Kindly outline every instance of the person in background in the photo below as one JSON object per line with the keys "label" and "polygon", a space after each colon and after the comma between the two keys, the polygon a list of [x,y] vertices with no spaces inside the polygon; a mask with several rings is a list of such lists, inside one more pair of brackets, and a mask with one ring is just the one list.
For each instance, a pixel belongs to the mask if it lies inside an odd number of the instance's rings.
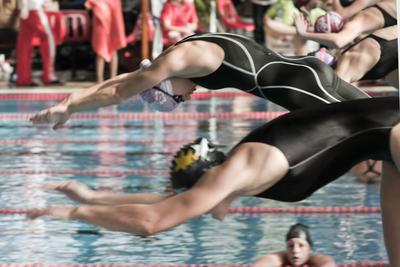
{"label": "person in background", "polygon": [[251,0],[253,8],[253,19],[255,27],[254,30],[254,40],[258,43],[262,45],[265,45],[266,39],[265,40],[264,23],[264,16],[271,4],[272,4],[277,1],[275,0]]}
{"label": "person in background", "polygon": [[350,44],[358,37],[364,34],[368,34],[379,29],[397,25],[396,8],[396,2],[393,0],[383,0],[377,4],[369,7],[361,11],[344,23],[343,29],[336,33],[320,33],[309,31],[308,23],[301,14],[295,14],[295,22],[297,33],[302,37],[308,40],[312,40],[330,48],[342,48]]}
{"label": "person in background", "polygon": [[163,29],[163,39],[164,45],[168,46],[173,44],[185,37],[195,33],[198,28],[198,16],[194,5],[192,0],[168,0],[164,5],[161,14],[161,22]]}
{"label": "person in background", "polygon": [[118,57],[117,50],[126,46],[126,42],[124,25],[122,13],[121,0],[88,0],[84,3],[86,7],[93,10],[92,46],[96,54],[96,72],[97,82],[100,82],[104,81],[104,70],[105,62],[109,62],[110,76],[112,78],[116,76],[118,72]]}
{"label": "person in background", "polygon": [[16,56],[17,79],[16,84],[20,86],[32,86],[39,85],[32,81],[32,67],[31,67],[33,47],[33,38],[40,38],[40,50],[42,58],[42,64],[43,72],[41,80],[45,84],[58,84],[60,83],[55,74],[54,68],[55,54],[55,40],[47,17],[43,7],[45,0],[22,0],[19,2],[20,16],[20,28],[17,41]]}
{"label": "person in background", "polygon": [[[296,55],[303,55],[307,54],[308,50],[306,43],[307,41],[298,35],[297,36],[296,28],[294,25],[294,15],[300,12],[292,0],[279,0],[272,5],[266,13],[264,19],[266,35],[285,41],[293,42],[293,53]],[[319,1],[308,1],[308,3],[304,3],[302,7],[299,6],[303,12],[305,12],[312,27],[318,17],[325,14],[326,12],[323,8],[319,7]]]}
{"label": "person in background", "polygon": [[307,226],[300,223],[298,223],[291,226],[286,235],[285,241],[286,243],[286,249],[283,251],[272,253],[264,256],[258,260],[253,265],[253,267],[269,267],[292,266],[301,266],[303,265],[319,267],[335,267],[336,265],[335,261],[330,256],[319,254],[313,254],[313,245],[309,231]]}

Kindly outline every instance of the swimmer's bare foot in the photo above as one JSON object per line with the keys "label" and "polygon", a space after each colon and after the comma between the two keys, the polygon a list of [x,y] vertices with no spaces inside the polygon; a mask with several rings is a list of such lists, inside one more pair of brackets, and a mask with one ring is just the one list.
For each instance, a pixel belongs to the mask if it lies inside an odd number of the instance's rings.
{"label": "swimmer's bare foot", "polygon": [[45,189],[58,191],[64,194],[70,198],[71,199],[77,201],[81,203],[91,203],[96,193],[97,192],[93,190],[84,184],[74,181],[63,181],[61,182],[49,182],[44,184],[43,186]]}
{"label": "swimmer's bare foot", "polygon": [[59,219],[68,220],[72,219],[71,216],[74,211],[76,208],[75,207],[65,206],[51,206],[53,207],[41,208],[33,209],[28,211],[26,215],[28,219],[32,220],[43,216],[50,216]]}

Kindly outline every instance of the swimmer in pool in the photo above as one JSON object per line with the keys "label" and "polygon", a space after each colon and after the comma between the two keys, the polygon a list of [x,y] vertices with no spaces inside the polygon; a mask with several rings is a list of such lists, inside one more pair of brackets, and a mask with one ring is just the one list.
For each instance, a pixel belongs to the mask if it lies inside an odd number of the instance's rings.
{"label": "swimmer in pool", "polygon": [[226,33],[207,33],[193,35],[182,40],[168,49],[162,54],[150,65],[137,71],[121,75],[87,89],[71,94],[60,103],[52,107],[37,113],[30,119],[34,123],[50,123],[56,129],[62,126],[69,118],[71,114],[77,111],[117,104],[137,94],[154,109],[161,111],[171,111],[181,102],[189,98],[190,94],[194,91],[197,85],[213,90],[228,88],[235,88],[269,100],[289,110],[355,99],[369,97],[364,92],[339,78],[329,66],[312,56],[302,57],[285,57],[259,45],[252,40],[244,36]]}
{"label": "swimmer in pool", "polygon": [[240,141],[226,156],[203,138],[182,148],[174,157],[171,168],[171,182],[174,189],[187,189],[170,195],[150,193],[139,194],[97,193],[82,185],[72,182],[53,184],[52,188],[63,192],[70,197],[87,204],[75,206],[53,206],[32,210],[27,214],[32,219],[47,215],[54,218],[70,220],[81,220],[113,230],[129,232],[140,235],[150,235],[167,230],[205,213],[211,213],[213,217],[222,220],[225,216],[232,201],[240,196],[252,196],[288,202],[300,201],[307,198],[320,188],[337,179],[357,163],[367,159],[384,160],[381,188],[381,207],[385,242],[391,266],[400,267],[400,228],[400,214],[398,210],[400,182],[400,118],[398,97],[379,97],[364,99],[352,100],[293,111],[271,121],[255,129]]}
{"label": "swimmer in pool", "polygon": [[337,266],[332,257],[320,254],[313,254],[313,245],[309,231],[307,226],[300,223],[298,223],[291,226],[286,235],[285,241],[286,243],[286,250],[269,254],[262,257],[253,264],[252,267],[268,267],[295,266],[303,266],[328,267],[335,267]]}

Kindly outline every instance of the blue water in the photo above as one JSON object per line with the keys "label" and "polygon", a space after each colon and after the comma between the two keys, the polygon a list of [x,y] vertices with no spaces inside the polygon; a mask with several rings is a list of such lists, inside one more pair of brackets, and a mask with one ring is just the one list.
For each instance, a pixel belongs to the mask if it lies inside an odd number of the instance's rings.
{"label": "blue water", "polygon": [[[284,249],[284,235],[291,224],[298,222],[310,225],[315,251],[331,255],[339,263],[379,260],[387,260],[383,243],[380,215],[368,215],[229,215],[222,223],[205,215],[164,233],[145,238],[122,233],[108,231],[80,222],[65,222],[43,218],[30,222],[20,215],[0,216],[0,262],[36,262],[91,263],[96,262],[137,263],[251,263],[266,253]],[[11,140],[28,139],[33,141],[23,145],[0,145],[0,165],[3,170],[36,169],[63,170],[103,170],[168,169],[171,156],[184,143],[199,136],[207,137],[227,151],[246,134],[264,122],[259,120],[236,119],[232,120],[166,120],[136,121],[102,119],[89,121],[71,120],[65,128],[55,131],[46,126],[37,127],[24,120],[0,121],[0,140]],[[14,174],[0,179],[0,208],[28,208],[44,206],[51,204],[74,204],[61,194],[42,190],[40,186],[44,182],[72,179],[85,183],[95,188],[103,187],[130,192],[146,191],[161,192],[168,184],[167,175],[117,175],[112,177],[101,175],[62,175],[36,174],[28,175]],[[346,175],[317,192],[310,198],[302,202],[290,204],[255,198],[241,198],[233,206],[249,205],[254,206],[379,206],[379,185],[358,184],[351,175]],[[239,97],[232,99],[215,98],[211,100],[193,100],[183,104],[176,112],[242,112],[276,110],[275,106],[253,97]],[[0,101],[0,113],[31,113],[55,103],[51,101]],[[137,101],[128,101],[122,105],[91,112],[149,112]],[[148,144],[128,142],[141,140],[149,140]],[[44,143],[52,140],[64,141],[57,144]],[[105,143],[101,140],[123,141],[119,143]],[[92,143],[77,144],[84,141]]]}

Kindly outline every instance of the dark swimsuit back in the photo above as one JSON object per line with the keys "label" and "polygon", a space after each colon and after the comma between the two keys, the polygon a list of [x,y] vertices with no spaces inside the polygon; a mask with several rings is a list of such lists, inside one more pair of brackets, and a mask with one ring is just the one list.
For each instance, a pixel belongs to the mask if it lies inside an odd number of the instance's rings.
{"label": "dark swimsuit back", "polygon": [[394,70],[398,68],[398,42],[397,38],[392,40],[387,40],[380,37],[374,35],[370,35],[369,38],[376,40],[379,44],[381,53],[379,60],[360,80],[374,80],[384,78],[388,74]]}
{"label": "dark swimsuit back", "polygon": [[275,146],[282,151],[289,163],[289,170],[285,177],[273,186],[257,196],[282,201],[299,201],[304,199],[320,188],[341,176],[357,163],[367,159],[384,160],[391,160],[389,149],[389,135],[392,127],[400,121],[399,104],[398,96],[394,97],[379,97],[367,99],[353,100],[318,107],[291,112],[272,121],[254,130],[239,143],[258,142]]}
{"label": "dark swimsuit back", "polygon": [[199,85],[212,90],[226,88],[236,88],[267,99],[290,110],[353,99],[364,98],[368,97],[364,92],[340,79],[329,66],[312,56],[298,57],[286,57],[272,51],[260,45],[248,38],[240,35],[225,33],[205,33],[190,36],[180,41],[177,45],[186,42],[201,40],[217,44],[224,50],[225,56],[221,66],[211,74],[201,77],[191,78],[192,81]]}
{"label": "dark swimsuit back", "polygon": [[381,13],[384,19],[384,24],[383,28],[389,27],[397,24],[397,18],[392,17],[390,14],[381,7],[378,5],[374,5],[370,7],[372,7],[377,8]]}
{"label": "dark swimsuit back", "polygon": [[397,38],[392,40],[387,40],[372,34],[369,35],[354,43],[345,49],[341,54],[344,54],[357,45],[363,41],[369,38],[374,39],[379,44],[380,48],[380,57],[378,61],[360,80],[375,80],[384,78],[388,74],[394,70],[398,68],[398,45]]}

